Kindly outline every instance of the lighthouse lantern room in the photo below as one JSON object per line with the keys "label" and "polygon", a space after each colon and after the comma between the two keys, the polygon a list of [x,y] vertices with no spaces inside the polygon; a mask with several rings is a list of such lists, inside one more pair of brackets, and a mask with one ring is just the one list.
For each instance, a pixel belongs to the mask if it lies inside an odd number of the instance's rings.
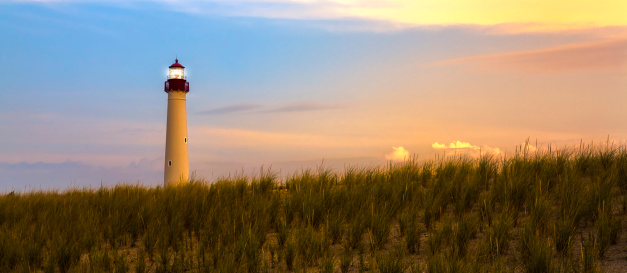
{"label": "lighthouse lantern room", "polygon": [[184,74],[184,66],[180,65],[178,62],[178,60],[177,59],[173,65],[169,67],[169,75],[168,79],[185,79]]}
{"label": "lighthouse lantern room", "polygon": [[178,63],[178,59],[176,59],[174,64],[169,67],[168,79],[165,83],[164,90],[168,95],[167,117],[166,140],[165,162],[164,171],[164,186],[175,185],[185,182],[189,179],[189,168],[188,145],[187,129],[186,106],[186,95],[189,91],[189,84],[186,80],[184,72],[184,66]]}
{"label": "lighthouse lantern room", "polygon": [[169,67],[168,80],[165,82],[164,91],[168,92],[172,90],[189,91],[189,84],[186,79],[184,72],[185,67],[179,63],[177,58],[173,64]]}

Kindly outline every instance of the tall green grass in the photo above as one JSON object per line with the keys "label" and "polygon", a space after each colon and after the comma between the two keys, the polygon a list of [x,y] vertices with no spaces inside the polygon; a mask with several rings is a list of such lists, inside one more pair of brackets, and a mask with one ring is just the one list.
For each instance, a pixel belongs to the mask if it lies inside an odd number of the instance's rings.
{"label": "tall green grass", "polygon": [[535,152],[523,149],[510,156],[454,156],[423,162],[413,159],[376,168],[349,167],[340,173],[325,168],[301,171],[281,181],[274,172],[265,171],[254,177],[223,178],[211,183],[196,179],[178,187],[144,187],[140,185],[121,185],[107,188],[25,192],[0,195],[0,272],[21,271],[66,272],[250,272],[319,270],[325,272],[370,270],[385,272],[406,272],[415,270],[433,272],[500,272],[509,267],[528,272],[569,271],[598,271],[600,262],[621,239],[624,214],[627,209],[627,150],[622,146],[605,145],[601,147],[583,144],[579,147],[556,150],[551,148]]}

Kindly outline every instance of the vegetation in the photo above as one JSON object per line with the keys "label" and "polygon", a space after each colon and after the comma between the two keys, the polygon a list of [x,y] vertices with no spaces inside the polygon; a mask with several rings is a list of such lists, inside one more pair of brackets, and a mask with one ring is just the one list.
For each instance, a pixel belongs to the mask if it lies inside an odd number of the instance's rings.
{"label": "vegetation", "polygon": [[608,145],[600,147],[583,146],[577,148],[531,152],[523,148],[514,155],[502,157],[485,155],[479,158],[454,156],[422,163],[412,160],[379,168],[348,168],[341,174],[322,168],[316,171],[304,171],[281,181],[273,172],[263,172],[257,177],[226,178],[210,184],[203,181],[192,181],[181,186],[148,188],[137,185],[121,185],[109,188],[0,194],[0,272],[260,272],[283,271],[358,272],[592,272],[601,270],[600,264],[620,239],[627,206],[627,148]]}

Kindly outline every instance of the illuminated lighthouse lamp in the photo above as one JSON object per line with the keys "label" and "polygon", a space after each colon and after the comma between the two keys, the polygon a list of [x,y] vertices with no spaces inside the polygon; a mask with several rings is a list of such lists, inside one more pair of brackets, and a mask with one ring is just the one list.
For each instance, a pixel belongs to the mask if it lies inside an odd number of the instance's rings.
{"label": "illuminated lighthouse lamp", "polygon": [[168,78],[171,79],[185,79],[184,74],[184,66],[178,63],[178,59],[176,59],[175,63],[171,66],[169,68],[169,74]]}
{"label": "illuminated lighthouse lamp", "polygon": [[178,63],[178,59],[176,59],[174,64],[169,67],[168,79],[165,83],[164,91],[168,92],[166,91],[172,90],[189,91],[189,84],[186,80],[184,69],[185,67]]}

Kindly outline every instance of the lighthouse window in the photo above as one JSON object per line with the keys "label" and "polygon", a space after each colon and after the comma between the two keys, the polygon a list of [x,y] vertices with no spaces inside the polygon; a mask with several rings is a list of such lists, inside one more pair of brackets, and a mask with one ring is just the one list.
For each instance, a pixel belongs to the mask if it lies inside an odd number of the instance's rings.
{"label": "lighthouse window", "polygon": [[172,166],[172,161],[169,161],[168,164],[168,166]]}
{"label": "lighthouse window", "polygon": [[184,138],[184,142],[187,143],[187,138]]}

